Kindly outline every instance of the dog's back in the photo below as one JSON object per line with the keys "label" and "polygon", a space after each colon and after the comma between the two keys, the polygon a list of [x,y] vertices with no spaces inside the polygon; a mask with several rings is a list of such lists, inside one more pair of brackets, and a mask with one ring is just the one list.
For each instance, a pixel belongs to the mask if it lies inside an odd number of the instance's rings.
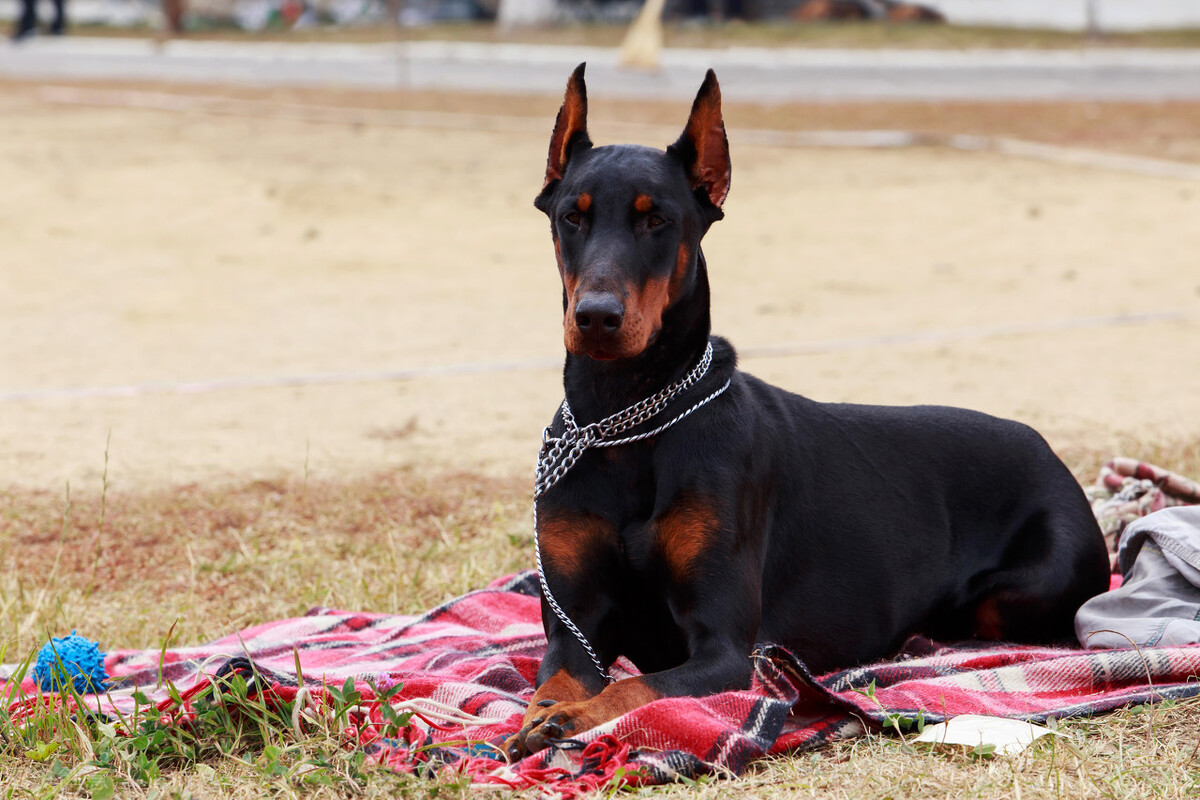
{"label": "dog's back", "polygon": [[749,440],[768,450],[771,458],[757,460],[774,509],[764,553],[762,640],[788,644],[817,670],[855,664],[889,655],[912,633],[948,640],[975,638],[1038,642],[1072,641],[1074,612],[1083,601],[1107,588],[1108,559],[1096,521],[1075,479],[1037,432],[1025,425],[973,411],[935,406],[896,407],[817,403],[742,374],[739,383],[754,406],[771,410],[753,417]]}

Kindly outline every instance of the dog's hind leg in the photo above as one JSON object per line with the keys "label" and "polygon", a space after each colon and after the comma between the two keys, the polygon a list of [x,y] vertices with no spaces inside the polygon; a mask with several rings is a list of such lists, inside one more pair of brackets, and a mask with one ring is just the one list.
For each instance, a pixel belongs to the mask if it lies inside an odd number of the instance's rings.
{"label": "dog's hind leg", "polygon": [[1087,505],[1071,503],[1067,509],[1056,507],[1042,511],[1029,519],[1006,553],[1006,565],[988,577],[988,586],[974,613],[974,635],[980,638],[1035,643],[1062,643],[1074,641],[1074,616],[1082,602],[1108,589],[1108,559],[1102,536]]}

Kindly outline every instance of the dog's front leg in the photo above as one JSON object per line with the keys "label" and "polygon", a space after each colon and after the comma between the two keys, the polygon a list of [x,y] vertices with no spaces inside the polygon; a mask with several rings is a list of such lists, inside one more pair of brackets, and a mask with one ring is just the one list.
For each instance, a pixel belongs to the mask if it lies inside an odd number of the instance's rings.
{"label": "dog's front leg", "polygon": [[[597,516],[568,513],[539,505],[539,539],[542,565],[555,600],[584,635],[606,667],[616,657],[606,636],[605,623],[614,607],[603,578],[609,572],[603,566],[616,542],[616,535],[611,525]],[[538,671],[537,687],[525,713],[520,731],[503,743],[504,754],[512,761],[545,746],[543,738],[533,750],[527,747],[527,735],[545,721],[555,704],[582,702],[600,693],[605,685],[605,678],[577,639],[542,597],[542,619],[548,642],[547,651]]]}
{"label": "dog's front leg", "polygon": [[558,739],[568,738],[607,722],[660,698],[679,696],[705,696],[729,689],[744,688],[749,685],[751,670],[747,649],[733,642],[728,642],[723,645],[695,653],[683,665],[660,672],[622,680],[607,686],[598,695],[581,701],[556,703],[540,709],[539,720],[525,736],[524,746],[528,752],[537,752]]}
{"label": "dog's front leg", "polygon": [[723,520],[737,516],[723,512],[714,504],[690,499],[674,503],[655,519],[648,544],[654,555],[649,556],[663,566],[662,578],[667,582],[670,613],[685,638],[687,657],[683,663],[667,669],[611,684],[594,696],[574,701],[567,700],[536,709],[537,713],[525,717],[531,728],[523,733],[523,749],[533,753],[558,739],[571,737],[662,697],[701,696],[749,686],[752,671],[749,657],[757,632],[761,613],[759,556],[756,545],[747,537],[736,536]]}
{"label": "dog's front leg", "polygon": [[[527,708],[519,732],[504,742],[503,751],[510,762],[545,747],[545,737],[538,737],[536,748],[528,740],[530,733],[544,723],[555,706],[582,702],[599,694],[606,682],[572,634],[555,616],[543,599],[543,614],[549,642],[546,654],[539,669],[536,690]],[[579,616],[576,622],[584,631],[595,631],[597,625],[589,624],[592,620]]]}

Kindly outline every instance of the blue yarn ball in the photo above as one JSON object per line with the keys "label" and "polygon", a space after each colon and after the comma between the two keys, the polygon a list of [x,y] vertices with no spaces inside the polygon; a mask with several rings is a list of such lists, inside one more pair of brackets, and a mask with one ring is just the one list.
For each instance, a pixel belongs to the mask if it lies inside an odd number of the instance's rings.
{"label": "blue yarn ball", "polygon": [[49,692],[57,692],[65,688],[68,682],[82,695],[105,692],[107,676],[104,665],[104,653],[99,650],[98,643],[77,635],[72,631],[71,635],[59,638],[55,637],[39,650],[33,674],[40,689]]}

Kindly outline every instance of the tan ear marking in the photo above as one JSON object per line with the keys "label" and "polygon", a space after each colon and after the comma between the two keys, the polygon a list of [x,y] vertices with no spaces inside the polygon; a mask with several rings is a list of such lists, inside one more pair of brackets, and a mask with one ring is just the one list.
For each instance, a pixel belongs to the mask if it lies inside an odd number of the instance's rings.
{"label": "tan ear marking", "polygon": [[573,147],[577,141],[589,142],[586,129],[587,103],[584,75],[585,64],[580,64],[568,80],[563,103],[558,114],[550,142],[544,187],[553,181],[562,179]]}
{"label": "tan ear marking", "polygon": [[715,73],[710,69],[696,97],[684,131],[672,149],[684,158],[693,190],[703,190],[715,207],[720,208],[727,196],[731,180],[731,171],[727,139],[721,112],[721,96]]}

